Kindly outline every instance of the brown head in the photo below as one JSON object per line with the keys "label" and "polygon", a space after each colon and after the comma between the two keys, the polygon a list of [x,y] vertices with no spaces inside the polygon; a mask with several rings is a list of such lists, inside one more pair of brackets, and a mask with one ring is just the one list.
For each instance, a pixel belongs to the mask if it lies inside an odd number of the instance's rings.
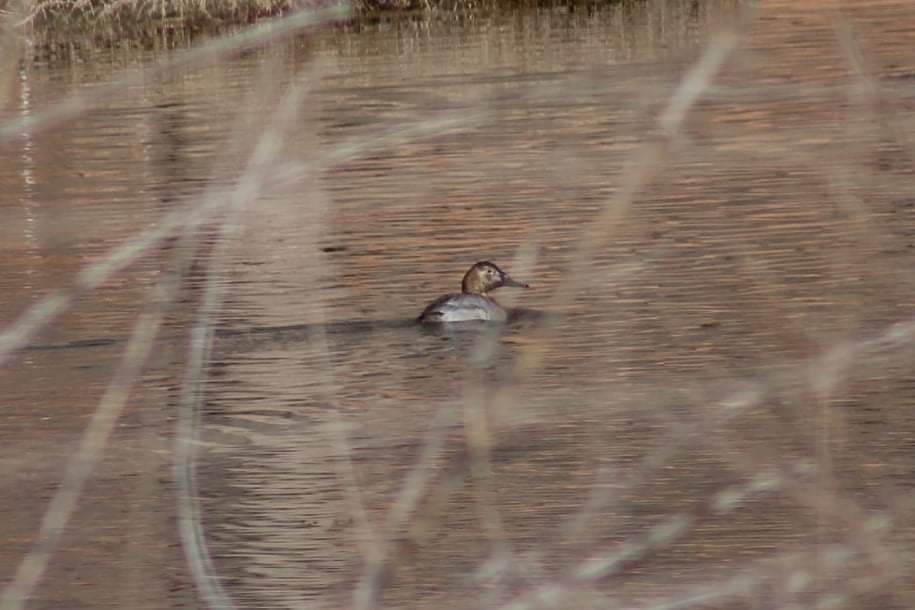
{"label": "brown head", "polygon": [[464,276],[462,283],[462,292],[473,294],[485,294],[490,291],[504,286],[528,288],[528,284],[515,281],[510,275],[502,270],[496,264],[486,261],[481,261],[473,265]]}

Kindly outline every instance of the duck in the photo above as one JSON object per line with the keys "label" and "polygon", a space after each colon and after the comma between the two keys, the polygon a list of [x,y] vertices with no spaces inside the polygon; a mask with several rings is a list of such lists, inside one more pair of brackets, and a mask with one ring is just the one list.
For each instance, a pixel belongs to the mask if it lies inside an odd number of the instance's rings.
{"label": "duck", "polygon": [[471,266],[464,276],[461,285],[461,293],[452,293],[441,296],[427,305],[417,320],[421,323],[444,323],[474,321],[483,321],[504,322],[508,317],[508,312],[487,293],[501,287],[529,288],[529,284],[517,281],[491,261],[480,261]]}

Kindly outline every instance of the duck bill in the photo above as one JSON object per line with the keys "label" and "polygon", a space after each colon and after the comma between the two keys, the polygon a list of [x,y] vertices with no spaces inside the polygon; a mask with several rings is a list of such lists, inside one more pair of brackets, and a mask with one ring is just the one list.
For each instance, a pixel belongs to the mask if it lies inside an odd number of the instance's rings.
{"label": "duck bill", "polygon": [[510,287],[525,288],[529,288],[529,284],[516,281],[516,280],[507,274],[504,275],[503,282],[503,286]]}

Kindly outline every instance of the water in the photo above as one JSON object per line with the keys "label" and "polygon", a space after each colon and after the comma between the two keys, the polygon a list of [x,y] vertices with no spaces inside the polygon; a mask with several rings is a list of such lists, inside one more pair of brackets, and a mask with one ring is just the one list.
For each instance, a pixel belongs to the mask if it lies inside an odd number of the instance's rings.
{"label": "water", "polygon": [[[30,607],[198,607],[177,536],[172,440],[188,338],[208,276],[226,289],[200,415],[197,476],[206,541],[222,585],[240,607],[351,607],[355,591],[369,592],[389,607],[503,607],[563,587],[562,607],[650,607],[671,602],[719,607],[806,605],[848,595],[846,606],[909,607],[913,417],[910,342],[867,344],[910,316],[913,291],[912,90],[912,9],[900,2],[856,4],[849,19],[878,95],[857,89],[831,17],[816,6],[777,4],[762,10],[713,89],[690,115],[665,167],[616,221],[605,225],[578,285],[568,288],[588,225],[614,205],[645,144],[663,137],[656,119],[714,32],[737,18],[733,3],[648,2],[601,8],[527,9],[473,18],[397,19],[299,37],[152,85],[132,88],[72,124],[4,146],[0,315],[5,321],[131,235],[238,178],[286,83],[311,82],[281,153],[280,162],[322,163],[354,144],[366,150],[286,187],[275,183],[241,214],[240,233],[224,250],[209,226],[152,359]],[[8,579],[36,531],[40,513],[116,365],[134,319],[181,243],[173,241],[88,295],[4,371],[3,482],[24,496],[0,505],[10,542],[0,553],[0,575]],[[501,331],[434,332],[410,323],[430,299],[455,290],[467,266],[493,259],[533,288],[497,295],[528,313]],[[137,71],[166,52],[112,51],[31,63],[15,88],[15,112],[28,112],[122,71]],[[455,122],[418,139],[389,134],[444,119]],[[383,551],[386,568],[376,582],[365,557]],[[419,473],[428,477],[411,504],[403,491]]]}

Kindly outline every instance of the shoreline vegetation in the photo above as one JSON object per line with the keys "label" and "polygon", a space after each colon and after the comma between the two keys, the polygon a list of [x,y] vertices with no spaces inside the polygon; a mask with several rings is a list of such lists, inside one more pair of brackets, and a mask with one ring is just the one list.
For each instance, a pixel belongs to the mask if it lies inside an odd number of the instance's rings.
{"label": "shoreline vegetation", "polygon": [[349,6],[349,17],[336,23],[381,19],[388,15],[415,14],[427,16],[459,15],[523,7],[556,8],[572,10],[600,5],[618,4],[637,0],[355,0],[339,2],[332,0],[0,0],[0,16],[7,26],[28,30],[39,41],[51,41],[71,36],[88,36],[101,40],[131,41],[140,44],[145,40],[161,39],[170,35],[182,38],[203,33],[219,33],[224,30],[252,24],[265,19],[280,17],[303,10],[326,8],[338,4]]}

